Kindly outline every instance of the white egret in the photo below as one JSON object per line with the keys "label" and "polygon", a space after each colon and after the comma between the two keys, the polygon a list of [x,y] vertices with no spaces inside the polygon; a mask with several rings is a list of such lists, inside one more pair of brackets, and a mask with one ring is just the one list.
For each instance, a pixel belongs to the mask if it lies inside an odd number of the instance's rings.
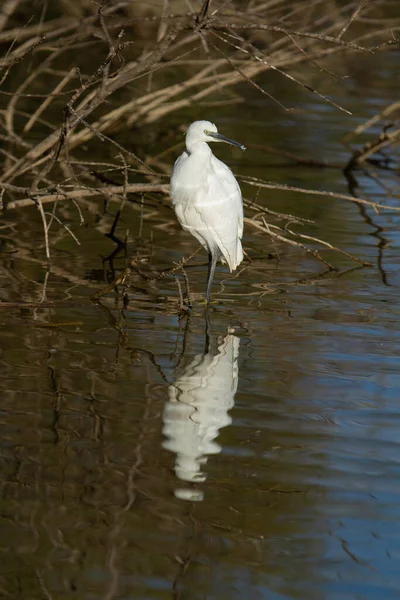
{"label": "white egret", "polygon": [[245,150],[245,146],[218,133],[217,127],[209,121],[196,121],[189,126],[186,135],[186,149],[175,162],[171,178],[171,196],[177,217],[184,230],[189,231],[203,246],[209,254],[209,264],[206,297],[206,304],[210,299],[211,286],[217,261],[226,262],[231,272],[236,269],[243,259],[241,240],[243,232],[243,210],[241,190],[231,170],[221,161],[214,156],[207,142],[225,142]]}

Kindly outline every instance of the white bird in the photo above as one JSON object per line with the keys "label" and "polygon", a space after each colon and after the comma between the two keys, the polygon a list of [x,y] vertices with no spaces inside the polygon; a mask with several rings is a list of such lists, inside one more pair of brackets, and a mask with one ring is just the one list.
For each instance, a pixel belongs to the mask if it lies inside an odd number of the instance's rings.
{"label": "white bird", "polygon": [[189,126],[186,135],[186,149],[175,162],[171,178],[171,196],[177,217],[183,228],[197,238],[209,254],[209,264],[206,297],[206,304],[210,299],[211,286],[218,258],[227,263],[231,272],[243,261],[243,254],[241,241],[243,233],[243,210],[241,190],[231,170],[221,161],[214,156],[207,142],[225,142],[245,150],[245,146],[218,133],[217,127],[209,121],[196,121]]}

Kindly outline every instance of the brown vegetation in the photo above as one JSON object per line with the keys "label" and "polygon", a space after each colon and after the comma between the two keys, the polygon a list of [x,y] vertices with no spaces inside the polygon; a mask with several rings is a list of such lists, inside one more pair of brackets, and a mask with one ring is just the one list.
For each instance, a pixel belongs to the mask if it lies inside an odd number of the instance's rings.
{"label": "brown vegetation", "polygon": [[[47,259],[51,253],[51,227],[64,227],[76,239],[73,231],[58,212],[59,206],[66,202],[73,204],[83,220],[81,208],[103,197],[106,201],[119,202],[121,212],[127,202],[143,202],[143,194],[155,204],[165,204],[171,163],[163,154],[147,158],[135,142],[135,131],[166,119],[168,115],[226,91],[225,99],[236,84],[244,82],[283,107],[280,100],[258,82],[260,73],[272,70],[335,106],[337,110],[348,111],[310,85],[302,75],[302,65],[324,71],[327,77],[335,77],[325,66],[325,60],[333,55],[376,54],[399,46],[396,35],[400,22],[396,8],[387,0],[319,1],[253,0],[238,3],[204,1],[201,6],[190,0],[166,0],[151,4],[127,1],[57,3],[57,8],[45,1],[35,4],[35,12],[22,0],[6,0],[0,12],[0,41],[3,50],[0,62],[0,90],[3,108],[0,113],[1,154],[3,161],[0,182],[2,210],[10,210],[36,204],[42,219]],[[297,245],[332,268],[315,246],[336,248],[328,243],[295,231],[286,225],[302,221],[294,216],[274,213],[263,206],[245,200],[247,226],[257,228],[276,241]],[[399,142],[399,128],[395,125],[399,110],[398,101],[375,118],[393,118],[392,127],[385,126],[379,138],[350,151],[347,173],[367,163],[379,150]],[[386,207],[355,196],[294,188],[286,188],[301,193],[340,197],[344,200],[368,205],[377,210]],[[280,189],[284,187],[254,178],[244,178],[247,185]],[[374,123],[370,121],[353,132],[357,136]],[[129,128],[133,133],[128,149],[124,132]]]}

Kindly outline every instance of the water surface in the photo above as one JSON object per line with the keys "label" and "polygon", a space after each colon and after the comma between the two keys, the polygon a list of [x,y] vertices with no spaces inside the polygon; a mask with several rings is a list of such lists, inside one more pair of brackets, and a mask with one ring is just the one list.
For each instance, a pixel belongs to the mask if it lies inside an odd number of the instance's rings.
{"label": "water surface", "polygon": [[[216,277],[208,340],[201,302],[206,276],[205,255],[197,255],[198,266],[187,270],[196,302],[190,317],[179,314],[177,284],[170,276],[151,283],[133,272],[124,309],[121,295],[110,294],[97,305],[88,298],[125,266],[124,255],[105,262],[116,246],[105,235],[113,216],[85,213],[87,227],[81,227],[72,207],[64,212],[83,244],[78,248],[63,230],[53,242],[51,268],[47,271],[41,240],[41,224],[34,208],[6,214],[2,221],[0,266],[1,300],[16,303],[1,310],[1,537],[0,596],[7,598],[240,599],[391,600],[400,597],[400,476],[399,459],[400,395],[399,213],[388,211],[378,214],[343,200],[261,190],[256,200],[271,209],[315,220],[300,230],[324,239],[374,265],[367,269],[331,252],[323,255],[340,268],[339,273],[324,273],[325,267],[298,249],[278,246],[247,226],[244,247],[252,260],[231,277],[221,265]],[[340,141],[342,136],[393,99],[394,91],[379,63],[370,75],[372,83],[365,102],[365,83],[354,76],[341,88],[335,85],[336,99],[354,113],[350,117],[299,90],[284,86],[287,103],[303,109],[286,114],[247,89],[246,104],[217,109],[212,116],[222,131],[249,146],[246,155],[219,146],[215,151],[239,173],[297,186],[348,193],[347,183],[340,169],[301,167],[258,148],[271,145],[312,159],[345,164],[349,156]],[[196,242],[180,230],[171,211],[145,211],[142,224],[139,211],[127,205],[118,229],[121,238],[129,228],[128,256],[138,253],[147,272],[167,267],[196,248]],[[399,189],[393,175],[377,172],[378,179],[359,172],[359,193],[367,199],[397,205],[378,181]],[[173,114],[171,126],[199,115]],[[243,185],[245,197],[256,198],[256,188]],[[43,302],[41,307],[20,306],[20,302]]]}

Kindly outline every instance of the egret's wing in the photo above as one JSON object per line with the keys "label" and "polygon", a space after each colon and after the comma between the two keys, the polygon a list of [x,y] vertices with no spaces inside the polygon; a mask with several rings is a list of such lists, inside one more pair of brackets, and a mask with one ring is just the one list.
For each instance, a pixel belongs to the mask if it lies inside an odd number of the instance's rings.
{"label": "egret's wing", "polygon": [[238,216],[238,235],[241,240],[243,233],[243,207],[241,190],[237,181],[230,168],[221,161],[215,157],[213,157],[213,163],[214,169],[218,177],[224,183],[224,187],[229,191],[230,198],[232,199],[232,209]]}
{"label": "egret's wing", "polygon": [[208,241],[196,231],[204,225],[198,213],[195,208],[196,197],[199,187],[199,183],[193,175],[193,169],[190,164],[190,157],[186,150],[175,160],[170,182],[170,194],[176,215],[183,229],[189,231],[205,248],[208,252]]}
{"label": "egret's wing", "polygon": [[[210,168],[205,170],[201,184],[196,191],[195,200],[187,209],[192,211],[194,210],[198,213],[197,231],[206,241],[209,247],[217,246],[228,264],[233,271],[243,259],[242,249],[240,240],[243,232],[243,210],[241,192],[239,186],[230,169],[219,160],[212,156]],[[194,221],[193,214],[190,215]]]}

